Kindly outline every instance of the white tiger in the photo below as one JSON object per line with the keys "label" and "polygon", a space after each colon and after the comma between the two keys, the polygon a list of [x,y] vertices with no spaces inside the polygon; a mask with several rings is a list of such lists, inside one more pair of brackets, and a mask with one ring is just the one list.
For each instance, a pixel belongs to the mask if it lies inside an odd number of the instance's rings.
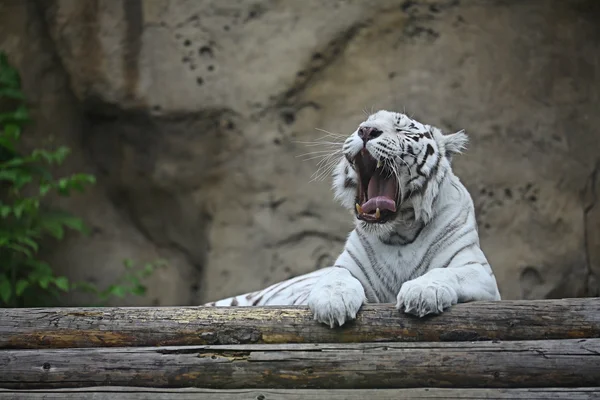
{"label": "white tiger", "polygon": [[355,318],[364,302],[395,303],[398,309],[419,316],[441,313],[449,307],[460,302],[501,300],[494,274],[480,246],[472,199],[451,168],[452,156],[463,151],[468,139],[464,131],[444,135],[438,128],[418,122],[401,113],[382,110],[369,116],[344,142],[340,159],[333,172],[333,187],[336,198],[354,214],[355,226],[334,265],[275,284],[263,290],[206,304],[206,306],[308,305],[316,320],[333,328]]}

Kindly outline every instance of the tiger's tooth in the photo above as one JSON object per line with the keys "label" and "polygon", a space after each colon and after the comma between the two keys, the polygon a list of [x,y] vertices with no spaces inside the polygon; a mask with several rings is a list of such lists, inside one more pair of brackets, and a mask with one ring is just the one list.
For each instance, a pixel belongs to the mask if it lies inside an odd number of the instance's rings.
{"label": "tiger's tooth", "polygon": [[362,208],[357,202],[356,205],[356,210],[358,214],[362,214],[363,212]]}
{"label": "tiger's tooth", "polygon": [[380,209],[378,208],[377,207],[375,215],[376,219],[379,219],[381,215],[380,213]]}
{"label": "tiger's tooth", "polygon": [[380,160],[378,160],[376,169],[377,169],[381,168],[382,164],[382,161]]}

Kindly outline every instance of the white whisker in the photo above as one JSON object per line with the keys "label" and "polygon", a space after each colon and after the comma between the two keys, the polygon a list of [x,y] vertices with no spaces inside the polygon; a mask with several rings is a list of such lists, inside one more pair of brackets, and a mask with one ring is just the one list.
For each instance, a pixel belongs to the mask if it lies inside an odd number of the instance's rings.
{"label": "white whisker", "polygon": [[296,142],[302,144],[303,144],[308,147],[321,146],[340,146],[340,148],[343,144],[343,142],[335,142],[325,141],[322,141],[318,142]]}
{"label": "white whisker", "polygon": [[319,143],[307,144],[306,143],[306,147],[314,147],[321,146],[331,148],[341,148],[343,144],[341,143],[329,142],[331,143],[324,142]]}
{"label": "white whisker", "polygon": [[328,154],[340,152],[340,150],[335,151],[329,150],[317,150],[319,151],[315,151],[298,155],[295,157],[300,157],[310,155],[321,154],[325,153]]}
{"label": "white whisker", "polygon": [[317,159],[329,159],[331,156],[328,154],[324,155],[315,156],[303,159],[302,161],[309,161]]}
{"label": "white whisker", "polygon": [[321,132],[327,133],[330,136],[340,138],[344,138],[347,136],[342,134],[336,133],[335,133],[319,128],[314,128],[317,130]]}

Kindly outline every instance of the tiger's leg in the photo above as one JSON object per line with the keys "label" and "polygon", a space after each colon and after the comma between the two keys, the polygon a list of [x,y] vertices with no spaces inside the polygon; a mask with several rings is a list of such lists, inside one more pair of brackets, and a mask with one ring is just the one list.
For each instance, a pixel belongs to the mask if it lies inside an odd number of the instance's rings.
{"label": "tiger's leg", "polygon": [[313,287],[308,298],[308,305],[314,315],[314,319],[333,328],[336,323],[341,326],[348,320],[354,319],[362,304],[366,302],[365,290],[359,280],[354,277],[347,269],[339,267],[330,267],[328,273],[320,278]]}
{"label": "tiger's leg", "polygon": [[204,304],[204,306],[257,306],[280,305],[306,305],[310,292],[320,278],[326,275],[331,268],[324,268],[316,271],[279,282],[259,291],[240,295],[223,299],[213,302]]}
{"label": "tiger's leg", "polygon": [[399,310],[404,309],[405,312],[421,317],[430,314],[439,314],[449,307],[458,303],[474,301],[493,301],[500,300],[500,296],[495,278],[489,265],[479,252],[471,254],[466,252],[457,257],[445,268],[434,268],[419,277],[404,283],[399,292],[396,306]]}

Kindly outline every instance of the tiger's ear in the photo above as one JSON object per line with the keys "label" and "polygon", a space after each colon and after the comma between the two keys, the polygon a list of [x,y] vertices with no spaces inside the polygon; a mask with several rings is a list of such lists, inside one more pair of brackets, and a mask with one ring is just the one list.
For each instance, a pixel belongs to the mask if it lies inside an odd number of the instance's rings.
{"label": "tiger's ear", "polygon": [[446,156],[451,159],[453,155],[462,153],[462,152],[466,147],[468,143],[468,137],[464,131],[462,130],[453,134],[443,135],[443,140],[445,151]]}

